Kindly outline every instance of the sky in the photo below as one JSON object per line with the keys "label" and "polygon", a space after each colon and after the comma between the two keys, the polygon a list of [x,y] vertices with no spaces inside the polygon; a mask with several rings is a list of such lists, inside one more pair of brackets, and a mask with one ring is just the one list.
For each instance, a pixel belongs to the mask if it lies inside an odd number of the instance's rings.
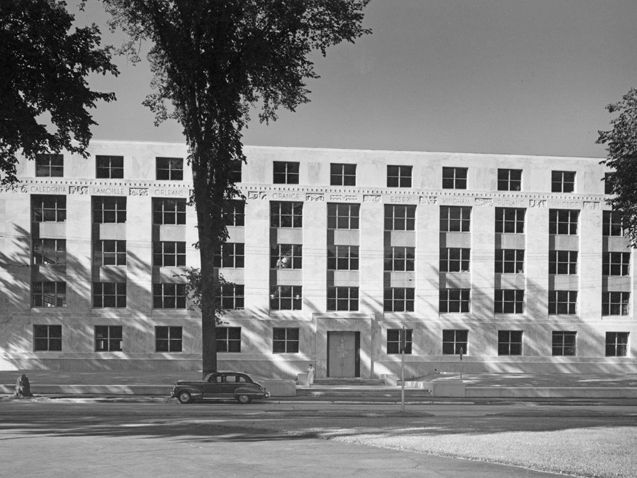
{"label": "sky", "polygon": [[[595,144],[598,130],[608,129],[611,117],[605,108],[637,84],[637,0],[372,0],[366,9],[365,25],[374,31],[354,44],[341,44],[327,51],[327,57],[313,56],[320,79],[309,81],[311,103],[300,106],[294,113],[281,110],[278,122],[260,125],[255,113],[243,137],[247,145],[539,155],[604,157],[604,147]],[[120,76],[91,78],[92,87],[117,93],[117,102],[99,104],[93,117],[100,124],[93,129],[94,139],[115,140],[184,142],[181,127],[173,121],[155,128],[152,114],[141,104],[150,87],[151,74],[146,62],[133,66],[124,58],[117,58]],[[78,23],[89,21],[99,24],[107,43],[119,44],[124,37],[121,33],[109,34],[101,2],[90,1],[85,12],[77,15]]]}

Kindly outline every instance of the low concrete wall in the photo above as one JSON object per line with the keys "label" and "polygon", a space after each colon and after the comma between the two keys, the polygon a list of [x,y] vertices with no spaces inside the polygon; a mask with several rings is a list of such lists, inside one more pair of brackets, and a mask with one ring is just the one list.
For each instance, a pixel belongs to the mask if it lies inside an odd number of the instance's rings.
{"label": "low concrete wall", "polygon": [[432,388],[432,396],[437,397],[466,397],[466,390],[465,383],[461,380],[457,380],[451,379],[449,380],[435,380],[431,382]]}
{"label": "low concrete wall", "polygon": [[271,397],[287,397],[296,396],[296,383],[292,380],[263,380],[260,382],[270,394]]}
{"label": "low concrete wall", "polygon": [[637,399],[637,388],[631,387],[495,387],[466,387],[466,398],[633,398]]}

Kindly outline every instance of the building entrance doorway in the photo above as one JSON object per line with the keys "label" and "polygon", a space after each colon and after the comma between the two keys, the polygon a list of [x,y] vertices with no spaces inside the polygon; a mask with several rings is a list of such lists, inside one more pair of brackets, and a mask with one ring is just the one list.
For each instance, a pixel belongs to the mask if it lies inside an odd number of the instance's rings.
{"label": "building entrance doorway", "polygon": [[342,378],[360,377],[360,332],[340,331],[327,331],[327,346],[328,350],[327,357],[327,377]]}

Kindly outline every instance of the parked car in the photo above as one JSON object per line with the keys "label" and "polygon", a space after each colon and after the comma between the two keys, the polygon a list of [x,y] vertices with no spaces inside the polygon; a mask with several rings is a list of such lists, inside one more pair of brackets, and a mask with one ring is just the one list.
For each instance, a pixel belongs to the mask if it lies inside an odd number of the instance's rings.
{"label": "parked car", "polygon": [[259,399],[268,398],[269,394],[264,387],[254,381],[250,376],[244,373],[227,371],[225,372],[214,372],[209,374],[201,381],[193,381],[181,380],[176,383],[171,392],[171,397],[175,397],[183,404],[206,399],[234,399],[243,404],[248,404],[254,399]]}

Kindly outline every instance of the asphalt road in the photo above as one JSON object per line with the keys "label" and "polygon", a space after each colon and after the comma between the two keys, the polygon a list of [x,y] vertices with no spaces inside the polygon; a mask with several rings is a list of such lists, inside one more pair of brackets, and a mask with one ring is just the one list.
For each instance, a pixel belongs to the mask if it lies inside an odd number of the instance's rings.
{"label": "asphalt road", "polygon": [[68,399],[64,400],[4,400],[0,402],[0,476],[50,477],[181,476],[249,477],[254,476],[361,476],[370,477],[405,476],[450,477],[528,477],[557,476],[514,467],[355,444],[329,438],[371,433],[392,437],[421,426],[445,434],[473,432],[528,431],[545,431],[594,427],[619,427],[637,424],[637,406],[590,405],[586,406],[553,405],[519,402],[510,404],[480,405],[459,403],[442,405],[431,404],[409,405],[403,414],[396,404],[352,404],[316,402],[263,402],[244,406],[233,403],[211,403],[180,405],[175,401],[158,400],[142,403]]}

